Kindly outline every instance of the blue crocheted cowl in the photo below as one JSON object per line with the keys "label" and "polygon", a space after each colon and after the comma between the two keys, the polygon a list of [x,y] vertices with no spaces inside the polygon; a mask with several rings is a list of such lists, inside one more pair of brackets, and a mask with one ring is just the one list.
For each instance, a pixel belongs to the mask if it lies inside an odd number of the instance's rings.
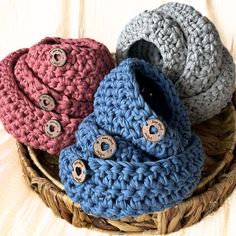
{"label": "blue crocheted cowl", "polygon": [[76,203],[80,203],[80,207],[87,213],[95,216],[107,218],[120,218],[158,211],[168,208],[182,201],[190,195],[200,180],[204,154],[200,139],[192,132],[189,118],[183,105],[176,93],[174,86],[170,80],[166,79],[160,71],[144,61],[136,59],[127,59],[109,73],[101,83],[95,95],[94,106],[94,112],[87,117],[80,125],[76,133],[76,143],[66,148],[61,151],[59,164],[61,180],[69,197]]}

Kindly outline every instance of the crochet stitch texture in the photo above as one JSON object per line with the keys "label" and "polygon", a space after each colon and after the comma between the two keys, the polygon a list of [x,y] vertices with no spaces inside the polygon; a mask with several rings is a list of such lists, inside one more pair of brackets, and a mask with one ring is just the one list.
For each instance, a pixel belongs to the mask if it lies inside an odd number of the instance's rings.
{"label": "crochet stitch texture", "polygon": [[[59,165],[59,174],[66,191],[73,201],[80,204],[81,208],[88,213],[99,217],[112,218],[119,218],[139,215],[161,210],[170,207],[188,197],[196,186],[200,179],[203,162],[203,151],[201,141],[192,131],[189,119],[182,103],[176,94],[174,86],[171,81],[166,79],[160,71],[144,61],[136,59],[127,59],[111,71],[100,84],[95,95],[94,106],[94,111],[81,123],[76,132],[76,143],[63,149],[60,154]],[[102,159],[94,154],[94,145],[100,135],[109,135],[113,137],[116,143],[116,151],[110,159]],[[149,119],[158,119],[166,126],[166,133],[159,142],[147,141],[142,133],[142,128]],[[82,173],[87,176],[84,182],[78,183],[73,177],[73,163],[78,160],[85,162],[86,170]],[[157,96],[151,93],[155,91]]]}
{"label": "crochet stitch texture", "polygon": [[181,3],[167,3],[156,9],[150,11],[146,10],[131,20],[124,28],[119,37],[117,45],[117,60],[121,61],[129,57],[136,57],[147,61],[161,69],[164,74],[174,82],[178,94],[183,101],[188,110],[192,123],[199,123],[212,117],[220,112],[227,104],[231,99],[234,91],[235,75],[235,68],[232,57],[227,50],[222,44],[218,33],[215,27],[211,22],[192,7]]}
{"label": "crochet stitch texture", "polygon": [[[52,154],[57,154],[63,148],[71,144],[75,140],[74,133],[82,119],[93,111],[93,101],[94,95],[99,83],[114,65],[111,54],[104,45],[91,39],[75,39],[45,38],[35,45],[28,49],[21,49],[12,53],[0,62],[0,118],[6,130],[16,138],[20,142],[35,148],[47,151]],[[62,129],[59,136],[52,138],[47,136],[44,131],[45,124],[51,120],[55,120],[60,123]],[[50,62],[53,49],[65,52],[66,56],[66,60],[61,66],[55,66]],[[49,111],[45,110],[40,107],[39,100],[40,96],[45,94],[56,103],[54,109]],[[63,58],[55,58],[60,62]]]}

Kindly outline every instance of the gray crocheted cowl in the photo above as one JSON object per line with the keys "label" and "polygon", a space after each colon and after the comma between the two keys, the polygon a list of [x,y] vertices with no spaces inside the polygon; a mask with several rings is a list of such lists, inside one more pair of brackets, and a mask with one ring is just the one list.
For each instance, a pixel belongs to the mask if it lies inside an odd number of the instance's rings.
{"label": "gray crocheted cowl", "polygon": [[135,57],[143,59],[160,68],[166,76],[174,82],[178,94],[182,99],[189,112],[190,117],[193,124],[199,123],[212,117],[220,112],[227,104],[231,99],[234,91],[235,75],[235,67],[231,56],[228,51],[222,44],[218,33],[215,27],[211,22],[192,7],[184,4],[176,3],[168,3],[163,5],[159,8],[151,11],[145,11],[137,16],[129,22],[119,36],[117,47],[117,58],[119,62],[128,57]]}

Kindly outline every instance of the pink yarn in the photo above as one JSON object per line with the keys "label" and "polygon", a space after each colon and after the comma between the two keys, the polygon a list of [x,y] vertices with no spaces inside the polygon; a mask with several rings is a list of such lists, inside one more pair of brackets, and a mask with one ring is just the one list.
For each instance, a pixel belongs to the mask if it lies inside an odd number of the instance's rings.
{"label": "pink yarn", "polygon": [[[63,148],[74,142],[75,138],[74,134],[79,123],[89,114],[93,111],[93,98],[99,83],[108,72],[115,66],[111,55],[107,48],[102,44],[91,39],[75,39],[45,38],[35,45],[28,49],[21,49],[12,53],[0,62],[0,118],[6,130],[16,138],[20,142],[35,148],[47,151],[48,153],[57,154]],[[60,135],[54,138],[48,137],[44,131],[44,126],[48,121],[53,119],[59,121],[62,128]],[[66,62],[63,66],[57,67],[50,63],[52,48],[59,48],[65,51],[67,58]],[[38,101],[39,97],[44,94],[48,94],[55,100],[56,106],[52,111],[43,110],[40,106]]]}

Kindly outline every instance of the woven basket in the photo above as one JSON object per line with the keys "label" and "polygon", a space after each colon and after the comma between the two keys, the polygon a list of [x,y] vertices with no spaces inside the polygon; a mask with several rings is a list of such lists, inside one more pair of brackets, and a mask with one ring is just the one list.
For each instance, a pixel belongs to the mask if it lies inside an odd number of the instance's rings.
{"label": "woven basket", "polygon": [[209,120],[193,128],[195,132],[199,135],[203,142],[206,155],[204,170],[202,174],[202,179],[195,190],[192,196],[181,203],[161,212],[157,212],[136,217],[130,217],[119,220],[109,220],[94,217],[83,212],[80,208],[79,204],[74,204],[71,200],[65,193],[58,177],[58,157],[50,155],[41,151],[35,150],[18,143],[19,154],[23,169],[27,182],[33,190],[37,192],[47,206],[51,208],[55,215],[62,218],[77,227],[88,227],[99,228],[104,230],[115,231],[135,232],[147,230],[156,230],[155,233],[163,234],[173,232],[198,222],[205,216],[218,209],[233,190],[236,184],[236,161],[233,157],[233,151],[235,147],[235,133],[236,129],[235,112],[235,107],[230,103],[220,114]]}

